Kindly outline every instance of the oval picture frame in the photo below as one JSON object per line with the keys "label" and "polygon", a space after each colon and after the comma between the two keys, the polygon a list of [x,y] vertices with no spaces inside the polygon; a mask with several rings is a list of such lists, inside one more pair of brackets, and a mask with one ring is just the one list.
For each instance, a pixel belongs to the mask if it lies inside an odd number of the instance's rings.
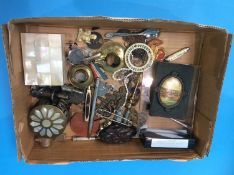
{"label": "oval picture frame", "polygon": [[[174,108],[179,105],[183,98],[184,94],[184,87],[182,79],[177,75],[173,74],[169,75],[167,75],[167,76],[163,78],[158,87],[158,99],[161,105],[166,109],[170,109]],[[175,87],[174,90],[164,90],[167,92],[164,94],[161,93],[163,93],[162,88],[166,89],[167,88],[163,87],[164,85],[167,86],[172,86],[173,83],[181,87]],[[178,96],[176,91],[180,91]],[[164,97],[162,97],[162,95],[166,96]],[[169,82],[170,81],[172,82]]]}

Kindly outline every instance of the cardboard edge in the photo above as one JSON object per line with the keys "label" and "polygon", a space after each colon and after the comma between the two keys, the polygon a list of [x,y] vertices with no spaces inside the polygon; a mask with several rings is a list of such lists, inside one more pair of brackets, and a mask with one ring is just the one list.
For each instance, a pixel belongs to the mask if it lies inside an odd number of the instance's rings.
{"label": "cardboard edge", "polygon": [[163,19],[163,20],[155,18],[131,18],[119,17],[101,16],[80,16],[76,17],[72,16],[68,17],[46,17],[38,18],[40,17],[26,18],[19,18],[13,19],[9,22],[13,24],[14,24],[30,22],[34,22],[34,23],[40,20],[43,20],[48,19],[52,21],[52,20],[61,19],[80,20],[104,20],[115,21],[128,22],[141,21],[145,21],[164,22],[168,22],[173,23],[186,25],[190,25],[195,27],[199,29],[199,28],[223,31],[228,33],[226,30],[226,29],[220,27],[208,25],[198,24],[190,22],[187,22],[175,20],[171,20]]}
{"label": "cardboard edge", "polygon": [[226,49],[225,47],[224,59],[223,63],[220,67],[220,70],[218,74],[218,78],[219,90],[222,90],[224,76],[225,76],[227,64],[228,64],[228,60],[230,52],[230,51],[232,44],[232,39],[233,35],[228,33],[227,32],[228,37],[227,35]]}
{"label": "cardboard edge", "polygon": [[[228,65],[228,60],[232,43],[232,39],[233,35],[228,33],[227,34],[227,40],[225,45],[224,60],[223,64],[220,66],[220,70],[218,76],[218,80],[220,94],[219,97],[219,102],[220,104],[220,100],[222,88],[225,75],[226,71],[227,63]],[[209,155],[213,139],[214,134],[215,124],[217,119],[217,115],[216,113],[216,117],[214,121],[212,123],[210,120],[210,132],[209,141],[207,142],[206,149],[203,155],[202,154],[202,158],[207,157]],[[219,105],[218,103],[218,107],[219,109]],[[218,109],[217,110],[218,112]]]}
{"label": "cardboard edge", "polygon": [[[10,50],[9,41],[10,35],[9,37],[9,32],[7,24],[3,24],[2,27],[3,44],[4,47],[6,60],[7,64],[9,79],[10,86],[10,90],[12,102],[12,107],[13,117],[14,119],[14,112],[13,107],[14,105],[12,95],[12,86],[11,74],[14,74],[12,67],[11,54]],[[18,160],[20,161],[22,158],[22,152],[21,150],[19,136],[16,125],[15,124],[15,119],[14,121],[14,129],[16,136],[16,142],[17,150]]]}
{"label": "cardboard edge", "polygon": [[87,161],[68,161],[54,162],[50,162],[34,160],[26,160],[26,163],[30,165],[41,164],[41,165],[45,164],[48,165],[57,165],[55,166],[67,165],[77,163],[84,163],[101,162],[111,162],[134,161],[150,161],[165,160],[179,162],[188,162],[194,160],[198,160],[202,158],[203,157],[197,156],[193,156],[195,157],[190,157],[187,159],[182,159],[184,158],[178,159],[180,158],[171,159],[167,159],[161,158],[155,159],[149,158],[151,159],[121,159],[105,160],[101,160],[99,159]]}

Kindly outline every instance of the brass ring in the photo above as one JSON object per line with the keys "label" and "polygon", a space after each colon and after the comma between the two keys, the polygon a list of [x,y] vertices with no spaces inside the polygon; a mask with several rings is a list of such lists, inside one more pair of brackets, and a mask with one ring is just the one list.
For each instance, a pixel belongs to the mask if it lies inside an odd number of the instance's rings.
{"label": "brass ring", "polygon": [[[125,47],[120,44],[116,42],[108,42],[102,46],[100,50],[101,54],[101,58],[103,69],[108,72],[112,73],[118,70],[124,66],[124,55]],[[108,58],[110,62],[113,62],[111,66],[109,62],[108,64]]]}
{"label": "brass ring", "polygon": [[[68,73],[68,79],[73,86],[79,89],[84,89],[91,85],[93,83],[94,79],[92,71],[88,66],[84,65],[73,65],[70,69]],[[82,73],[85,79],[80,81],[77,79],[78,73],[81,73],[82,76]]]}

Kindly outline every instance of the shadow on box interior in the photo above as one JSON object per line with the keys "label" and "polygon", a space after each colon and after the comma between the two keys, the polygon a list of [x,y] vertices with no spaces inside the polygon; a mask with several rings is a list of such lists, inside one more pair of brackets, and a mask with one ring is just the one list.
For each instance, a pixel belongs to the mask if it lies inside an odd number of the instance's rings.
{"label": "shadow on box interior", "polygon": [[194,109],[194,102],[197,84],[198,74],[199,70],[197,66],[191,65],[173,64],[166,62],[158,62],[153,65],[153,73],[154,79],[150,91],[150,107],[149,114],[152,116],[160,116],[184,120],[188,118],[192,118]]}

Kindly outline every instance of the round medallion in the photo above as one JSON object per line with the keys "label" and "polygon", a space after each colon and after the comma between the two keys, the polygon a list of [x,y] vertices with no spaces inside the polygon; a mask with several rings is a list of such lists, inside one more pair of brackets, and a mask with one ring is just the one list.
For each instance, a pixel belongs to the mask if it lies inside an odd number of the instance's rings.
{"label": "round medallion", "polygon": [[129,69],[130,69],[135,72],[142,72],[150,68],[153,63],[154,56],[153,52],[151,48],[145,44],[141,43],[137,43],[132,45],[126,50],[125,57],[125,63]]}
{"label": "round medallion", "polygon": [[29,124],[33,132],[40,137],[45,138],[52,138],[56,137],[61,134],[64,130],[66,126],[67,122],[67,117],[65,113],[61,111],[58,107],[51,105],[40,105],[38,106],[37,106],[30,111],[29,118]]}

